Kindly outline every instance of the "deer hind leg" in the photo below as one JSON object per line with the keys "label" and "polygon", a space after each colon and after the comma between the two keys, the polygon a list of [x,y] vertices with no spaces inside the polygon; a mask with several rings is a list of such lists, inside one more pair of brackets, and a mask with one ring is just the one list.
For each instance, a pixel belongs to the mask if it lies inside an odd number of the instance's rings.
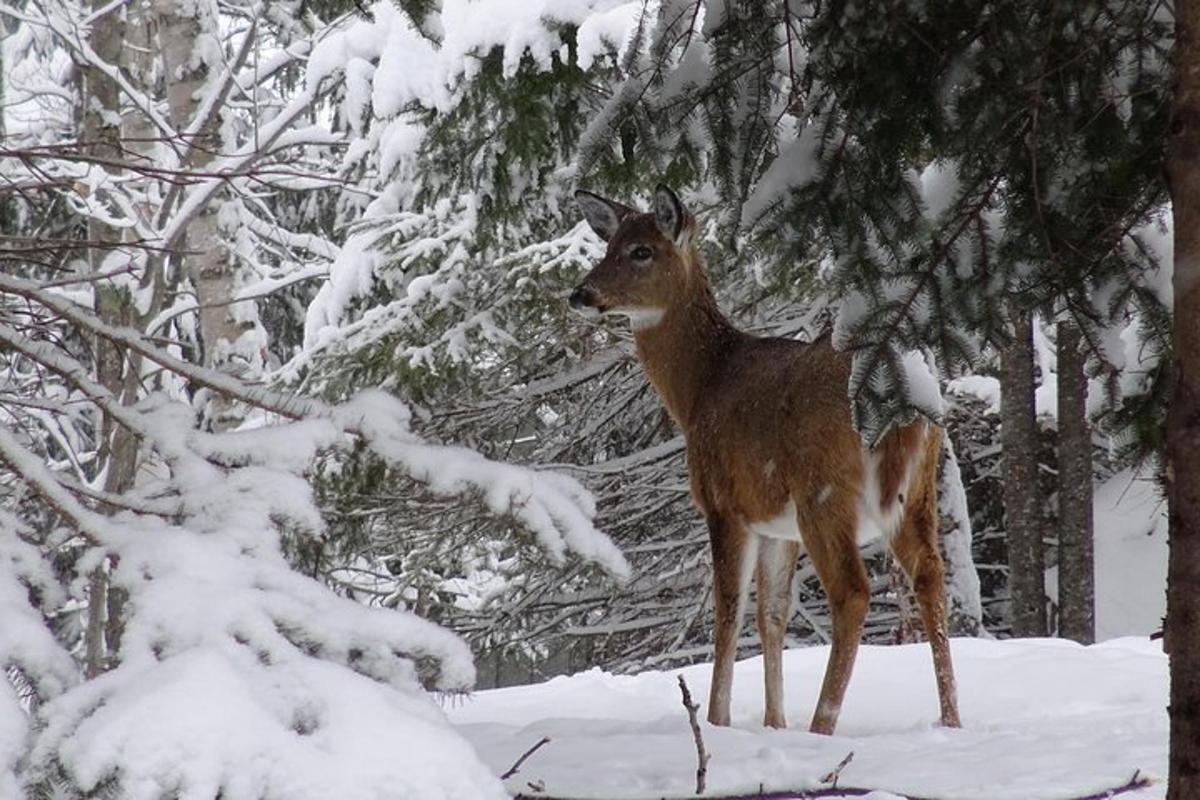
{"label": "deer hind leg", "polygon": [[726,726],[730,725],[730,712],[733,670],[736,657],[737,643],[742,624],[747,589],[755,564],[758,537],[749,535],[742,525],[721,517],[711,516],[708,520],[713,563],[713,588],[715,625],[714,634],[715,654],[707,720],[715,725]]}
{"label": "deer hind leg", "polygon": [[787,625],[791,616],[792,594],[792,581],[800,548],[799,542],[773,538],[760,537],[758,545],[757,584],[757,623],[763,650],[765,679],[764,726],[785,729],[786,723],[783,698],[782,651]]}
{"label": "deer hind leg", "polygon": [[957,705],[955,680],[947,631],[947,606],[944,583],[944,567],[938,544],[938,523],[936,485],[937,451],[930,447],[921,473],[910,487],[911,495],[906,504],[900,529],[891,544],[893,555],[908,578],[919,605],[923,626],[931,647],[940,705],[940,718],[943,725],[949,727],[961,727]]}
{"label": "deer hind leg", "polygon": [[842,493],[815,507],[801,507],[798,517],[802,540],[830,603],[832,618],[832,646],[818,702],[810,727],[813,733],[830,734],[834,731],[853,668],[863,629],[869,602],[869,582],[857,545],[857,515],[853,499],[849,493]]}

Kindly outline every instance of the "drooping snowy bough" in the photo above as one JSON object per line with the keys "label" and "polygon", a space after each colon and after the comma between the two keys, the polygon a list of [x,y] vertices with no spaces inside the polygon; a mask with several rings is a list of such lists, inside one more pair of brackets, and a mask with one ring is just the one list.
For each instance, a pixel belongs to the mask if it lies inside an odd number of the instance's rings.
{"label": "drooping snowy bough", "polygon": [[[409,409],[395,397],[369,390],[340,405],[281,395],[183,361],[133,329],[109,326],[86,308],[28,281],[0,276],[0,293],[28,302],[92,335],[123,346],[172,376],[166,389],[124,406],[69,351],[30,339],[1,319],[0,336],[16,367],[56,375],[72,399],[112,418],[138,439],[140,469],[136,488],[119,496],[106,494],[47,463],[21,428],[0,427],[0,458],[6,473],[48,508],[57,530],[41,549],[31,544],[28,528],[7,514],[0,519],[0,601],[6,622],[0,638],[0,661],[27,695],[0,695],[0,788],[61,786],[128,797],[369,797],[386,785],[400,797],[504,796],[498,784],[444,720],[425,690],[463,691],[475,680],[471,654],[459,637],[412,614],[362,605],[293,570],[285,555],[288,544],[320,536],[323,523],[306,476],[320,453],[360,443],[441,495],[477,496],[492,511],[523,524],[555,559],[574,551],[620,577],[629,575],[623,555],[592,524],[594,508],[584,488],[571,479],[486,459],[472,450],[426,443],[409,428]],[[65,547],[83,551],[72,568],[79,577],[101,569],[125,599],[120,619],[92,620],[120,642],[111,669],[85,680],[42,618],[61,606],[62,592],[47,558]],[[197,429],[194,409],[178,398],[186,385],[220,392],[252,408],[240,430],[212,434]],[[71,594],[81,596],[83,577],[76,578]]]}

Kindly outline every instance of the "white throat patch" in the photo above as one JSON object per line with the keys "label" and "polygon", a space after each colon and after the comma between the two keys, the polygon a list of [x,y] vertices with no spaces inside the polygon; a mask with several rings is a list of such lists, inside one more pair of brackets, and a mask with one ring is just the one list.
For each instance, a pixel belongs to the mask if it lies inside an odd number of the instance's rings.
{"label": "white throat patch", "polygon": [[646,307],[648,308],[625,308],[613,309],[611,313],[623,314],[629,318],[631,326],[634,331],[653,327],[661,321],[665,313],[663,309]]}

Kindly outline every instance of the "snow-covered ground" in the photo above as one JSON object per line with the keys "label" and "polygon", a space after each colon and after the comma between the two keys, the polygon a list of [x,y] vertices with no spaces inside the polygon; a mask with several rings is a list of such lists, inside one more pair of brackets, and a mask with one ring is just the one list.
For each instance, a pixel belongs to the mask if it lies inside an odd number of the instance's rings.
{"label": "snow-covered ground", "polygon": [[1166,584],[1168,555],[1166,501],[1152,475],[1131,470],[1125,470],[1096,486],[1094,496],[1095,602],[1096,636],[1101,640],[1123,636],[1147,634],[1161,628],[1166,611]]}
{"label": "snow-covered ground", "polygon": [[[851,751],[855,756],[840,775],[840,786],[872,788],[925,797],[1030,800],[1077,797],[1126,784],[1137,770],[1155,782],[1121,798],[1164,798],[1167,750],[1167,661],[1156,641],[1126,637],[1085,648],[1062,640],[954,640],[953,647],[964,728],[953,730],[937,727],[937,700],[927,646],[863,646],[834,738],[806,733],[828,652],[826,647],[795,649],[784,653],[789,731],[763,729],[761,659],[750,659],[737,665],[731,729],[701,725],[709,753],[708,794],[814,788]],[[707,699],[710,666],[700,665],[675,671],[616,676],[594,670],[533,685],[480,692],[448,708],[449,718],[498,776],[543,736],[551,738],[505,783],[509,791],[531,793],[530,782],[549,795],[589,798],[648,798],[693,796],[696,754],[675,675],[683,673],[697,701]]]}

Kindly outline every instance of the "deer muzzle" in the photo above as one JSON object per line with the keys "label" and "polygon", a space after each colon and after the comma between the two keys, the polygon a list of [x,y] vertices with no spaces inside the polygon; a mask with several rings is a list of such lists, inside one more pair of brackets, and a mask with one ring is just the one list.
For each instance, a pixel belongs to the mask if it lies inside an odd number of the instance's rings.
{"label": "deer muzzle", "polygon": [[572,293],[569,297],[568,302],[571,308],[578,310],[590,308],[600,310],[599,296],[595,289],[587,284],[581,284]]}

